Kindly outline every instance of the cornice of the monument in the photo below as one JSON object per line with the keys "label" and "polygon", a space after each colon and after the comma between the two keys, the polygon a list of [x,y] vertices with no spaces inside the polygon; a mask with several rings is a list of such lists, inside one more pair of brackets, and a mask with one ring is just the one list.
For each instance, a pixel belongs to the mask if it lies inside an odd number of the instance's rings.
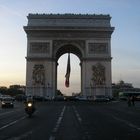
{"label": "cornice of the monument", "polygon": [[58,14],[60,13],[56,14],[51,14],[53,13],[48,14],[42,13],[43,14],[37,13],[35,14],[29,13],[27,17],[29,18],[27,19],[32,18],[103,18],[101,19],[105,18],[110,19],[111,18],[109,14],[78,14],[70,13]]}
{"label": "cornice of the monument", "polygon": [[106,15],[100,14],[101,15],[93,14],[69,14],[65,13],[67,14],[30,14],[27,16],[28,20],[28,23],[26,27],[23,28],[26,30],[32,29],[35,30],[37,29],[42,30],[40,29],[47,30],[45,29],[54,30],[58,29],[65,30],[75,30],[89,29],[94,28],[94,30],[98,28],[102,29],[105,28],[111,30],[108,28],[111,28],[110,19],[111,19],[110,15]]}

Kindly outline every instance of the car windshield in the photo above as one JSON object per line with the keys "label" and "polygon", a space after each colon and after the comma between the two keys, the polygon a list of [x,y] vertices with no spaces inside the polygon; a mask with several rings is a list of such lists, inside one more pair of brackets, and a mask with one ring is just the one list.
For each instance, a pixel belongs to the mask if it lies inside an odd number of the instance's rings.
{"label": "car windshield", "polygon": [[1,100],[6,101],[12,101],[12,98],[4,98]]}

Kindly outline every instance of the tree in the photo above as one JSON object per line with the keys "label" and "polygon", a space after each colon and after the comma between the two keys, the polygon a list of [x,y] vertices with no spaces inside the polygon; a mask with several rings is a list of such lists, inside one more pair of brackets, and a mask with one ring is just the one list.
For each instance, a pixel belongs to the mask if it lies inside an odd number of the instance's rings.
{"label": "tree", "polygon": [[122,80],[120,80],[119,83],[120,85],[124,85],[124,81]]}
{"label": "tree", "polygon": [[62,92],[59,90],[57,90],[57,96],[63,96]]}
{"label": "tree", "polygon": [[9,88],[8,88],[4,86],[0,87],[0,93],[7,95],[9,95],[14,96],[19,94],[24,95],[25,94],[25,90],[23,90],[23,87],[25,89],[25,86],[15,85],[10,85]]}
{"label": "tree", "polygon": [[4,86],[1,86],[0,89],[0,93],[5,94],[7,93],[8,88]]}

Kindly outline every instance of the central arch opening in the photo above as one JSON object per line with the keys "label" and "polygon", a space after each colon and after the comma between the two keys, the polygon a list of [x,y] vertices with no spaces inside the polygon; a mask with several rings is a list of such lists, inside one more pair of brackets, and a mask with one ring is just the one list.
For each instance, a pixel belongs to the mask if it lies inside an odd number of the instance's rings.
{"label": "central arch opening", "polygon": [[58,62],[57,73],[57,90],[58,90],[65,96],[74,96],[80,93],[81,91],[81,68],[79,64],[80,64],[80,60],[75,54],[71,53],[70,54],[70,63],[71,67],[70,78],[70,86],[67,88],[65,85],[65,77],[67,65],[68,54],[67,53],[63,55],[59,58]]}
{"label": "central arch opening", "polygon": [[[58,91],[64,95],[65,96],[73,96],[77,95],[81,93],[81,64],[80,66],[81,62],[82,54],[80,49],[78,47],[71,45],[65,45],[61,47],[57,50],[56,57],[57,61],[57,65],[58,63],[56,71],[57,77],[56,83],[57,87],[57,91]],[[68,52],[70,55],[70,65],[71,67],[69,83],[70,82],[69,88],[65,86],[65,82],[66,78],[65,77],[67,68]]]}

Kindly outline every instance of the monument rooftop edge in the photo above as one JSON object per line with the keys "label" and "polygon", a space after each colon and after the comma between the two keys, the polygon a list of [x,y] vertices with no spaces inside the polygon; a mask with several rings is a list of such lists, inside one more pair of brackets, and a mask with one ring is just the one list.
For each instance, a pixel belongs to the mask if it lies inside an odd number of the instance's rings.
{"label": "monument rooftop edge", "polygon": [[27,26],[36,26],[55,27],[62,27],[60,26],[67,27],[99,27],[111,27],[110,21],[111,19],[110,15],[106,15],[100,14],[101,15],[93,14],[28,14],[27,19],[28,17],[28,22]]}
{"label": "monument rooftop edge", "polygon": [[27,17],[30,18],[47,18],[45,17],[50,18],[109,18],[110,19],[111,18],[109,14],[76,14],[72,13],[58,14],[60,13],[56,14],[51,14],[53,13],[47,14],[43,13],[42,15],[42,13],[38,13],[34,14],[33,13],[29,13]]}

